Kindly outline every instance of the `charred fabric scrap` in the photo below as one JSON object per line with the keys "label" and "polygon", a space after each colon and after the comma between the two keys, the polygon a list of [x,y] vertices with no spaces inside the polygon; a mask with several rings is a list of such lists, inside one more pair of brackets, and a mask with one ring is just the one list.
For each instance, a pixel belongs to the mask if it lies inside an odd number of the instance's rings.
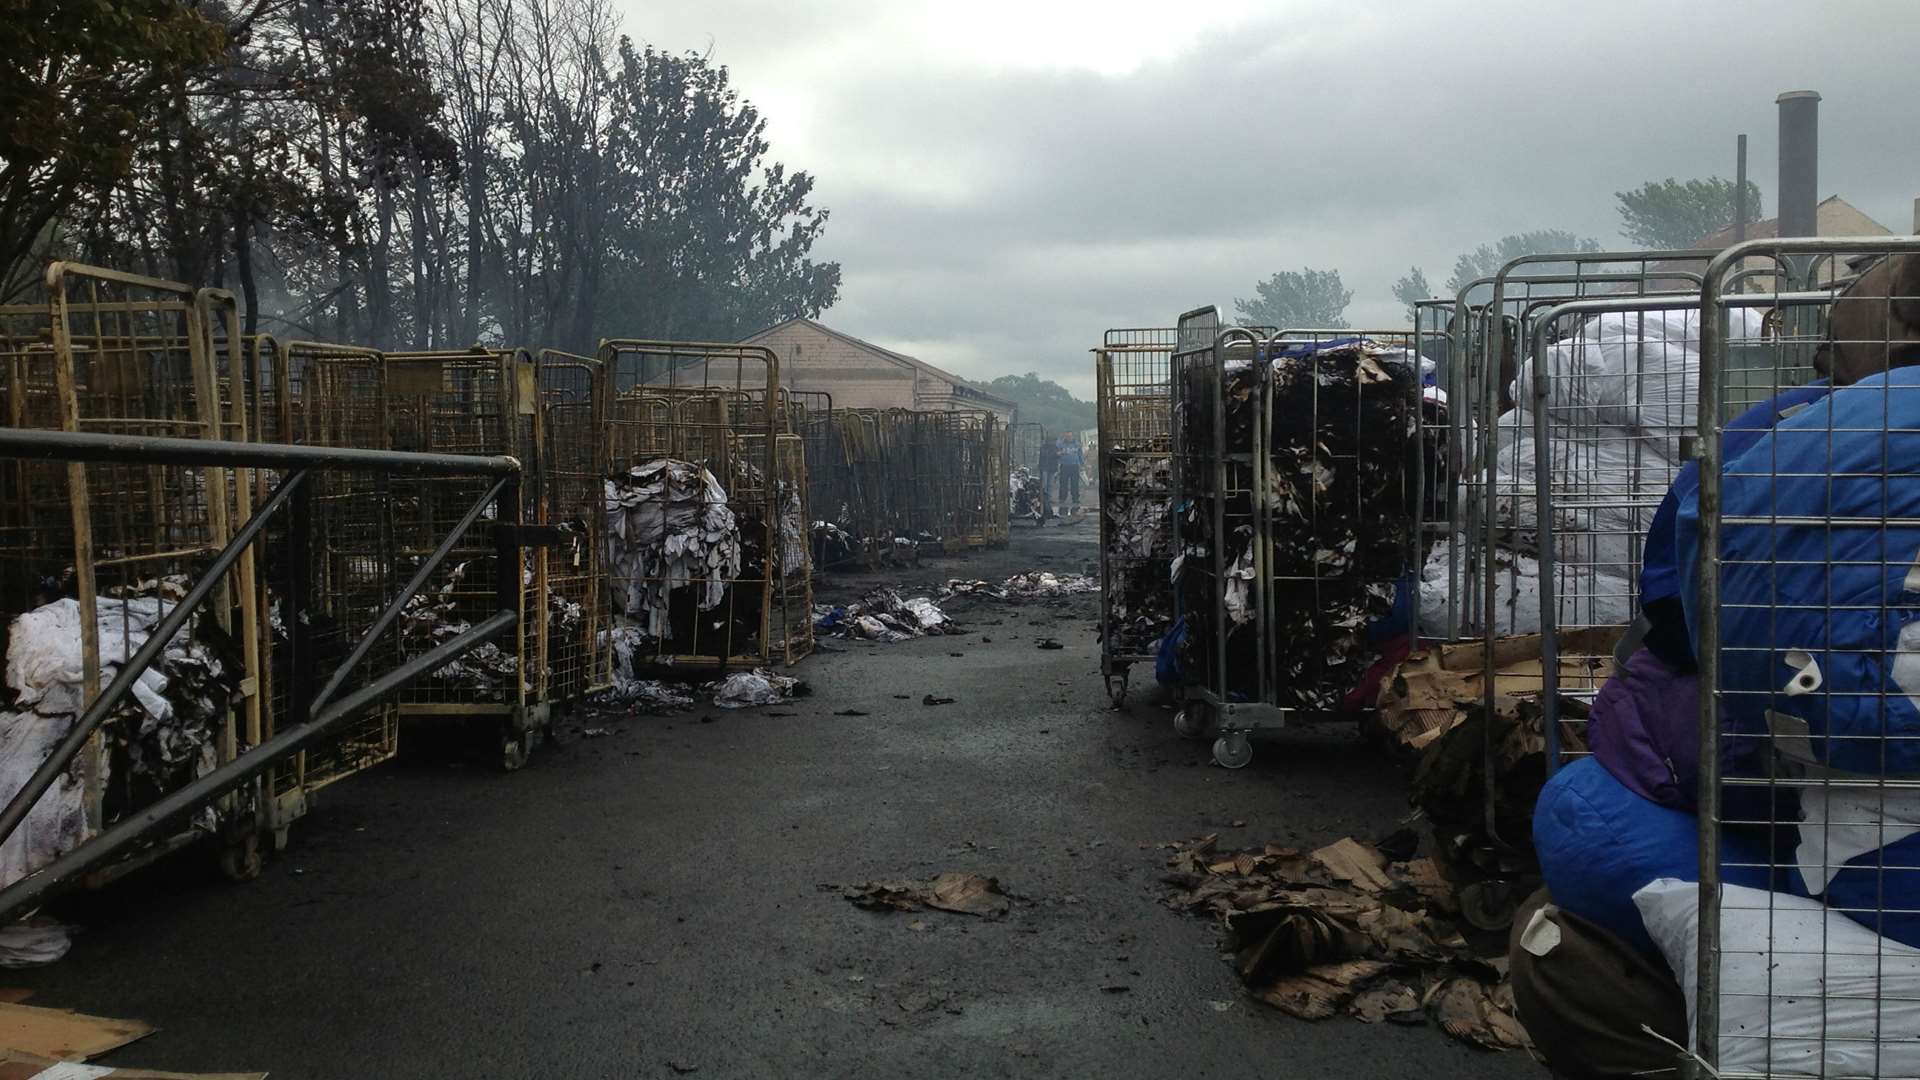
{"label": "charred fabric scrap", "polygon": [[1515,1015],[1511,987],[1505,976],[1504,939],[1489,958],[1473,947],[1449,918],[1455,910],[1452,891],[1430,858],[1391,861],[1377,849],[1348,838],[1309,854],[1274,845],[1242,851],[1220,851],[1214,835],[1174,847],[1163,882],[1172,888],[1164,902],[1178,912],[1216,916],[1223,926],[1225,945],[1246,988],[1256,998],[1302,1019],[1318,1020],[1344,1013],[1366,1022],[1418,1023],[1430,1019],[1456,1038],[1491,1049],[1523,1048],[1530,1044]]}
{"label": "charred fabric scrap", "polygon": [[1142,455],[1122,445],[1108,449],[1106,465],[1109,489],[1103,496],[1102,510],[1108,521],[1106,552],[1110,575],[1109,617],[1105,629],[1111,651],[1151,655],[1173,622],[1173,593],[1168,586],[1173,550],[1171,523],[1172,461],[1166,453]]}
{"label": "charred fabric scrap", "polygon": [[1098,592],[1101,586],[1088,575],[1058,575],[1042,570],[1013,575],[997,586],[985,580],[949,579],[942,590],[942,597],[967,596],[1007,602],[1037,599],[1050,599]]}
{"label": "charred fabric scrap", "polygon": [[[1417,463],[1416,369],[1404,351],[1361,342],[1330,348],[1285,350],[1273,356],[1228,362],[1223,383],[1227,447],[1252,446],[1262,379],[1271,398],[1266,490],[1254,506],[1247,463],[1226,461],[1225,536],[1213,536],[1214,518],[1198,500],[1180,508],[1183,549],[1172,569],[1186,611],[1227,612],[1226,642],[1212,642],[1213,619],[1192,619],[1178,642],[1180,668],[1190,672],[1211,671],[1213,649],[1225,649],[1229,684],[1222,692],[1252,694],[1263,659],[1256,623],[1254,514],[1265,511],[1271,524],[1265,562],[1271,582],[1265,654],[1289,666],[1277,674],[1274,704],[1322,712],[1335,711],[1378,656],[1369,631],[1393,613],[1397,589],[1408,575],[1415,526],[1413,474]],[[1181,400],[1186,430],[1209,430],[1214,397],[1203,386]],[[1216,545],[1226,554],[1224,580],[1194,569],[1208,562]],[[1212,476],[1188,477],[1189,490],[1212,490]],[[1211,469],[1215,463],[1188,457],[1186,467]]]}
{"label": "charred fabric scrap", "polygon": [[[156,663],[134,683],[131,696],[104,723],[105,740],[90,741],[0,849],[0,885],[9,884],[47,865],[114,822],[211,771],[217,764],[216,740],[239,684],[236,650],[220,629],[196,614],[167,646]],[[63,598],[17,616],[8,630],[5,711],[0,713],[0,786],[18,791],[73,726],[84,706],[81,609],[77,599]],[[185,580],[170,578],[141,583],[122,595],[97,598],[96,623],[102,687],[109,683],[187,589]],[[190,817],[190,828],[211,834],[220,826],[215,806],[205,806]]]}
{"label": "charred fabric scrap", "polygon": [[923,636],[952,634],[963,632],[929,597],[903,599],[895,589],[876,588],[854,603],[846,605],[815,605],[814,612],[816,630],[834,636],[892,643]]}
{"label": "charred fabric scrap", "polygon": [[[422,654],[471,629],[473,624],[461,612],[471,613],[474,594],[484,594],[491,600],[492,583],[469,579],[496,573],[491,560],[458,562],[434,591],[412,596],[403,608],[399,626],[402,651],[407,655]],[[490,701],[508,701],[514,694],[517,680],[521,692],[532,690],[525,680],[517,653],[494,642],[487,642],[429,674],[422,684],[427,687],[461,691],[464,695]],[[544,626],[556,653],[583,631],[583,606],[553,591],[548,593],[548,608]],[[286,634],[276,607],[274,618],[275,635]],[[530,582],[531,570],[522,576]]]}
{"label": "charred fabric scrap", "polygon": [[[779,674],[763,667],[748,671],[732,672],[719,679],[701,683],[691,683],[636,677],[616,672],[611,686],[596,697],[598,703],[640,712],[663,713],[692,707],[703,693],[719,707],[732,709],[771,705],[810,693],[812,688],[802,679]],[[617,669],[623,651],[631,656],[637,631],[624,627],[625,633],[617,629],[613,638]]]}

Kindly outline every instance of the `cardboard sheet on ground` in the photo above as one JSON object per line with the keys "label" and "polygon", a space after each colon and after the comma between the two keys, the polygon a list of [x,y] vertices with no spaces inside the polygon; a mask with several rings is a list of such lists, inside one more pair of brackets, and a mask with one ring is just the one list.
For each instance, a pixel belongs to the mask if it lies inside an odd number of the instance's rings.
{"label": "cardboard sheet on ground", "polygon": [[19,1004],[0,1004],[0,1047],[10,1052],[56,1060],[75,1061],[91,1058],[143,1038],[157,1030],[152,1025],[136,1020],[119,1020],[90,1016],[70,1011]]}
{"label": "cardboard sheet on ground", "polygon": [[996,878],[961,872],[944,872],[925,885],[915,882],[869,882],[840,889],[842,895],[858,907],[878,911],[912,911],[928,908],[986,918],[1005,916],[1011,908],[1011,900]]}
{"label": "cardboard sheet on ground", "polygon": [[185,1073],[154,1071],[135,1068],[109,1068],[46,1059],[10,1051],[0,1051],[0,1080],[127,1080],[266,1080],[267,1074],[263,1072],[239,1073]]}
{"label": "cardboard sheet on ground", "polygon": [[1163,883],[1171,887],[1164,902],[1175,910],[1219,918],[1236,970],[1251,997],[1308,1021],[1346,1014],[1367,1023],[1434,1023],[1456,1039],[1490,1049],[1525,1048],[1528,1038],[1515,1016],[1511,992],[1500,963],[1476,953],[1449,919],[1455,898],[1431,858],[1389,859],[1379,848],[1348,837],[1308,854],[1276,845],[1239,851],[1219,851],[1215,835],[1173,846]]}

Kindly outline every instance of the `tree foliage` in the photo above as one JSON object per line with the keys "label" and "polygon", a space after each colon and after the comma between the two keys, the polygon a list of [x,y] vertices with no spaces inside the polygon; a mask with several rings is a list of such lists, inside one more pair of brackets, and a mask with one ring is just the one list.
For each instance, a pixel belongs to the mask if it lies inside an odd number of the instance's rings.
{"label": "tree foliage", "polygon": [[250,317],[272,332],[397,347],[438,348],[507,341],[591,351],[601,336],[737,337],[792,315],[818,315],[837,299],[840,267],[810,258],[828,215],[812,204],[813,178],[771,159],[762,115],[731,88],[728,69],[699,54],[664,54],[621,38],[612,0],[163,0],[25,0],[25,22],[3,47],[10,115],[0,189],[0,237],[11,297],[23,292],[48,258],[70,257],[243,291]]}
{"label": "tree foliage", "polygon": [[1097,426],[1097,414],[1093,403],[1077,399],[1064,387],[1053,381],[1040,378],[1035,371],[1021,375],[1003,375],[982,386],[1018,404],[1019,420],[1038,422],[1049,432],[1089,430]]}
{"label": "tree foliage", "polygon": [[1254,299],[1235,299],[1235,308],[1242,325],[1270,326],[1282,330],[1293,328],[1346,328],[1344,313],[1352,298],[1352,292],[1344,288],[1338,271],[1304,268],[1299,272],[1281,271],[1256,284]]}
{"label": "tree foliage", "polygon": [[[1504,236],[1491,244],[1482,244],[1472,251],[1459,256],[1446,286],[1448,294],[1456,294],[1466,285],[1476,279],[1495,275],[1508,262],[1519,257],[1544,254],[1597,252],[1603,249],[1596,240],[1580,237],[1566,230],[1544,229]],[[1549,273],[1565,264],[1542,263],[1539,268],[1540,273]]]}
{"label": "tree foliage", "polygon": [[[1735,218],[1736,182],[1715,176],[1703,179],[1650,181],[1635,189],[1615,193],[1622,222],[1621,234],[1633,245],[1653,249],[1689,248],[1733,224]],[[1761,191],[1750,179],[1747,183],[1747,220],[1758,220],[1761,216]]]}
{"label": "tree foliage", "polygon": [[1402,305],[1410,309],[1415,301],[1430,298],[1434,295],[1421,267],[1415,266],[1410,268],[1408,274],[1397,279],[1392,288],[1393,295],[1399,300]]}
{"label": "tree foliage", "polygon": [[227,46],[228,28],[178,0],[15,0],[0,16],[0,187],[0,255],[6,269],[0,299],[15,297],[35,276],[34,254],[49,249],[57,220],[79,202],[128,180],[136,167],[134,145],[160,123],[196,71],[217,61]]}

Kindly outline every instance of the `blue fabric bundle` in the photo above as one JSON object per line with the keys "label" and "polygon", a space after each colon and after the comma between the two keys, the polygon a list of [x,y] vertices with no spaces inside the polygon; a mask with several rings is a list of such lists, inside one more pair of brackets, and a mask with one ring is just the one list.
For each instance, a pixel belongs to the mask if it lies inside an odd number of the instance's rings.
{"label": "blue fabric bundle", "polygon": [[[1911,694],[1920,691],[1920,655],[1900,656],[1900,649],[1920,650],[1920,565],[1920,368],[1900,368],[1839,389],[1787,416],[1727,464],[1722,494],[1720,648],[1723,726],[1735,739],[1767,732],[1769,709],[1806,735],[1803,754],[1824,767],[1875,776],[1920,773],[1920,708]],[[1695,596],[1699,519],[1697,491],[1682,492],[1676,533],[1690,627],[1700,627]]]}
{"label": "blue fabric bundle", "polygon": [[[1556,903],[1650,952],[1658,952],[1632,899],[1635,892],[1659,877],[1693,882],[1699,879],[1698,820],[1691,814],[1663,807],[1631,791],[1594,758],[1583,758],[1559,769],[1543,788],[1534,810],[1534,841],[1545,882]],[[1723,881],[1765,889],[1772,878],[1763,853],[1752,852],[1730,835],[1722,841]]]}

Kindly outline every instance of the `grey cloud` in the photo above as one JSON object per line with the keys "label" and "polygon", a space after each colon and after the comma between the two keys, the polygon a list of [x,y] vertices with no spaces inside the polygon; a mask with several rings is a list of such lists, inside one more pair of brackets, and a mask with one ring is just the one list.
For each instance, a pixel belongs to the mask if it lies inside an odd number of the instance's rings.
{"label": "grey cloud", "polygon": [[1751,134],[1751,168],[1773,207],[1774,94],[1807,86],[1823,91],[1821,186],[1903,232],[1920,185],[1920,141],[1910,136],[1911,58],[1920,42],[1920,13],[1907,4],[1615,3],[1581,5],[1293,4],[1119,78],[1073,69],[1002,68],[889,39],[905,24],[882,5],[806,5],[800,14],[753,23],[744,3],[712,8],[714,49],[749,95],[804,96],[811,103],[804,141],[775,145],[776,156],[819,176],[818,200],[834,213],[819,254],[843,261],[847,287],[829,322],[979,376],[1033,369],[1089,392],[1088,349],[1108,325],[1163,324],[1184,308],[1250,293],[1253,282],[1280,268],[1338,267],[1355,295],[1353,322],[1396,325],[1402,316],[1388,289],[1410,263],[1442,282],[1457,252],[1511,231],[1558,226],[1619,243],[1612,193],[1651,178],[1731,173],[1734,135]]}

